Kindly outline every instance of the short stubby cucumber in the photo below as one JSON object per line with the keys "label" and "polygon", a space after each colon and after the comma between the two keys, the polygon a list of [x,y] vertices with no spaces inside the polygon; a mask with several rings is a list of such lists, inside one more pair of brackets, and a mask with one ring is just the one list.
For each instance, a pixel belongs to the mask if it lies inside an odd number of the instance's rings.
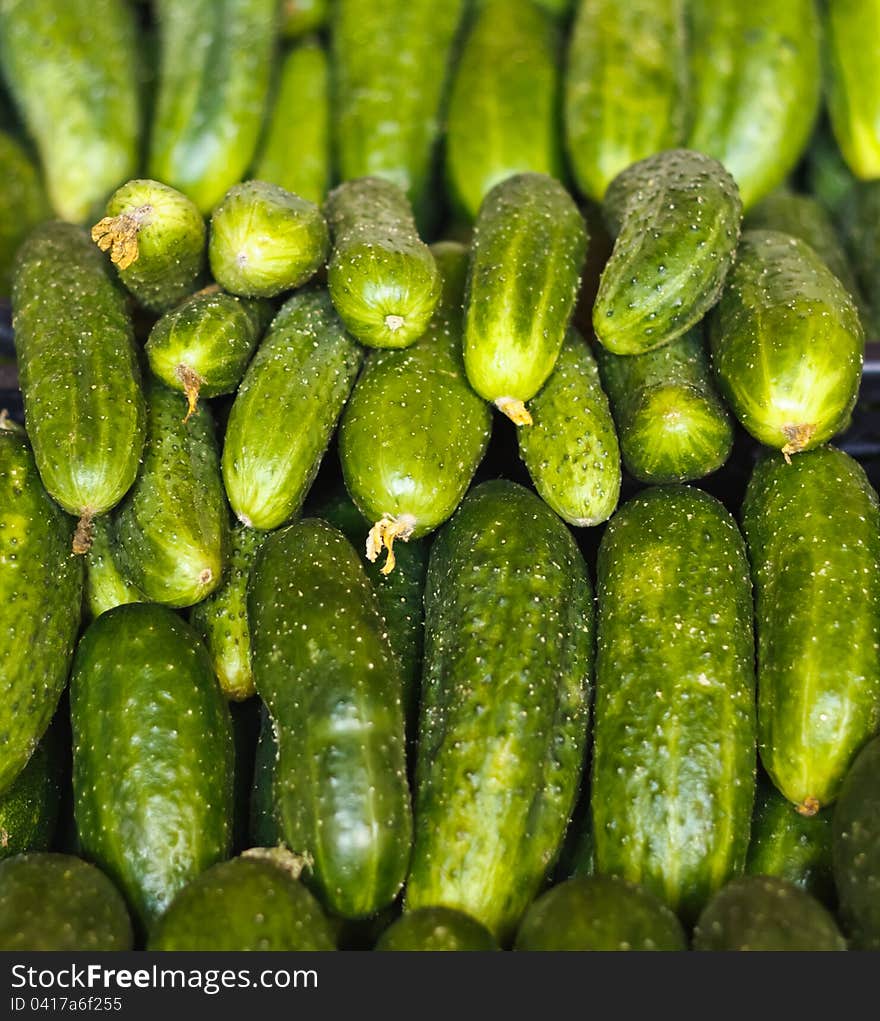
{"label": "short stubby cucumber", "polygon": [[458,952],[495,951],[500,949],[495,940],[485,927],[464,913],[449,908],[437,907],[428,907],[404,914],[385,929],[374,947],[378,951],[435,951]]}
{"label": "short stubby cucumber", "polygon": [[0,295],[9,296],[11,292],[13,265],[17,251],[32,229],[49,217],[49,207],[41,176],[21,142],[11,134],[0,130],[0,171],[4,182],[0,198]]}
{"label": "short stubby cucumber", "polygon": [[55,727],[50,727],[36,748],[25,767],[0,797],[0,860],[22,853],[48,850],[55,835],[61,799],[62,757],[59,735]]}
{"label": "short stubby cucumber", "polygon": [[538,892],[559,851],[581,779],[589,718],[593,637],[592,591],[585,563],[567,527],[537,496],[513,482],[489,481],[473,489],[432,545],[425,596],[426,639],[418,747],[415,844],[406,893],[406,910],[443,906],[465,911],[503,942],[509,941],[524,910]]}
{"label": "short stubby cucumber", "polygon": [[742,521],[749,548],[756,594],[756,625],[758,644],[758,734],[762,763],[778,788],[803,814],[810,815],[834,800],[855,754],[880,725],[880,508],[877,495],[860,464],[841,451],[826,447],[797,456],[789,465],[780,454],[765,457],[754,470],[743,505]]}
{"label": "short stubby cucumber", "polygon": [[483,200],[476,222],[471,251],[465,308],[464,359],[468,379],[474,390],[519,425],[530,425],[530,416],[524,404],[540,390],[554,368],[573,311],[588,246],[586,223],[566,188],[547,175],[528,173],[515,175],[495,186]]}
{"label": "short stubby cucumber", "polygon": [[600,343],[614,354],[635,355],[660,347],[694,327],[717,302],[733,262],[740,233],[742,206],[735,183],[720,162],[696,152],[680,149],[664,151],[630,166],[615,178],[606,194],[603,213],[615,241],[612,253],[602,273],[592,315],[593,328]]}
{"label": "short stubby cucumber", "polygon": [[308,33],[322,29],[328,20],[330,11],[330,5],[329,0],[282,0],[280,7],[280,16],[281,20],[280,31],[284,38],[293,39],[298,38]]}
{"label": "short stubby cucumber", "polygon": [[425,332],[441,295],[440,275],[431,251],[419,237],[411,208],[404,192],[394,184],[376,177],[367,177],[341,184],[329,195],[325,208],[333,237],[333,246],[328,269],[328,288],[336,310],[350,332],[361,342],[372,347],[399,348],[410,346]]}

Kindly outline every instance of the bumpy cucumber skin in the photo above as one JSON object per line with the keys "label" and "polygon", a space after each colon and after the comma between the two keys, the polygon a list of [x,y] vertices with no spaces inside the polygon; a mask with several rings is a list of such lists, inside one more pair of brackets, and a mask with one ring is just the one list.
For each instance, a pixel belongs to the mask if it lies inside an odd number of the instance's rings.
{"label": "bumpy cucumber skin", "polygon": [[665,151],[634,164],[616,177],[607,191],[603,211],[610,230],[616,237],[613,252],[602,273],[591,317],[597,338],[608,350],[621,355],[637,355],[664,345],[696,325],[718,300],[734,258],[740,232],[742,207],[735,183],[720,163],[699,153],[680,149]]}
{"label": "bumpy cucumber skin", "polygon": [[23,435],[0,426],[0,637],[0,793],[8,788],[25,767],[50,722],[66,682],[80,620],[83,563],[70,552],[72,525],[45,494],[32,454]]}
{"label": "bumpy cucumber skin", "polygon": [[147,927],[163,912],[179,889],[205,869],[228,855],[232,829],[233,748],[229,712],[213,673],[209,657],[194,631],[171,610],[157,605],[134,604],[115,608],[94,621],[79,643],[71,683],[71,715],[74,741],[73,776],[76,821],[84,853],[102,867],[124,893],[135,915]]}
{"label": "bumpy cucumber skin", "polygon": [[344,329],[325,290],[309,290],[292,296],[277,314],[246,373],[230,413],[222,456],[222,472],[229,501],[238,518],[247,526],[268,531],[286,522],[300,510],[360,368],[363,352]]}
{"label": "bumpy cucumber skin", "polygon": [[546,175],[530,173],[515,175],[495,186],[482,202],[474,232],[465,303],[464,365],[471,385],[488,402],[508,398],[524,402],[535,396],[554,368],[573,311],[589,241],[584,219],[563,186]]}
{"label": "bumpy cucumber skin", "polygon": [[727,460],[733,444],[733,422],[715,388],[701,327],[697,326],[659,349],[635,355],[617,355],[597,345],[596,353],[603,383],[612,407],[624,463],[629,473],[639,480],[651,484],[682,482],[700,479],[720,468]]}
{"label": "bumpy cucumber skin", "polygon": [[638,0],[624,4],[613,0],[581,0],[575,17],[568,51],[565,87],[565,122],[568,153],[579,189],[590,198],[600,203],[611,181],[628,166],[655,153],[680,145],[684,140],[687,85],[686,74],[684,0]]}
{"label": "bumpy cucumber skin", "polygon": [[224,496],[211,411],[203,404],[185,422],[186,402],[181,395],[152,380],[147,385],[148,413],[148,437],[139,478],[113,518],[118,562],[125,576],[151,601],[175,607],[192,606],[216,590],[221,583],[227,560],[229,543],[228,512]]}
{"label": "bumpy cucumber skin", "polygon": [[873,336],[880,336],[880,181],[857,182],[841,202],[838,213],[844,229],[847,248],[863,295],[868,303],[868,312],[865,318],[865,328]]}
{"label": "bumpy cucumber skin", "polygon": [[20,142],[10,134],[0,131],[0,170],[3,180],[3,188],[0,194],[0,295],[8,296],[11,292],[13,265],[17,250],[33,228],[49,217],[49,206],[40,174]]}
{"label": "bumpy cucumber skin", "polygon": [[134,482],[145,440],[146,415],[132,326],[123,297],[109,277],[104,258],[82,228],[54,221],[36,229],[18,252],[13,287],[14,324],[20,381],[24,399],[27,428],[42,481],[51,496],[67,511],[76,515],[100,515],[115,506]]}
{"label": "bumpy cucumber skin", "polygon": [[499,941],[507,941],[559,852],[581,777],[587,734],[593,637],[591,586],[584,561],[565,525],[534,494],[511,482],[492,480],[473,490],[433,544],[426,587],[426,641],[418,752],[415,844],[406,895],[406,910],[442,906],[464,911],[488,928]]}
{"label": "bumpy cucumber skin", "polygon": [[744,4],[736,0],[720,0],[711,3],[691,2],[687,5],[690,66],[690,121],[686,146],[704,152],[723,163],[736,181],[746,210],[781,184],[794,167],[807,145],[819,108],[822,77],[820,54],[820,26],[815,0],[770,0],[761,4]]}
{"label": "bumpy cucumber skin", "polygon": [[280,30],[282,37],[290,39],[298,38],[309,32],[316,31],[324,27],[329,17],[330,10],[329,0],[282,0],[280,13],[281,23]]}
{"label": "bumpy cucumber skin", "polygon": [[780,455],[769,456],[756,466],[743,503],[742,520],[749,547],[755,586],[758,648],[758,725],[761,760],[777,787],[793,803],[809,814],[834,800],[855,754],[880,725],[880,507],[877,495],[859,464],[841,451],[827,447],[799,455],[788,465]]}
{"label": "bumpy cucumber skin", "polygon": [[651,488],[627,503],[610,522],[600,546],[598,564],[598,649],[591,801],[597,872],[614,874],[643,885],[685,918],[693,918],[715,891],[743,867],[749,838],[755,779],[754,655],[751,588],[745,544],[734,520],[718,501],[702,491],[681,486]]}
{"label": "bumpy cucumber skin", "polygon": [[272,719],[265,705],[260,702],[260,725],[254,763],[254,772],[251,793],[249,817],[249,835],[252,846],[270,847],[284,844],[279,808],[275,794],[275,772],[278,756],[278,747]]}
{"label": "bumpy cucumber skin", "polygon": [[679,951],[687,949],[687,941],[682,926],[672,911],[647,891],[615,876],[593,876],[571,879],[556,886],[535,901],[526,912],[517,933],[515,949],[522,951]]}
{"label": "bumpy cucumber skin", "polygon": [[374,947],[375,951],[495,951],[500,949],[496,941],[485,927],[464,913],[445,907],[428,907],[402,915],[385,929]]}
{"label": "bumpy cucumber skin", "polygon": [[22,952],[45,951],[127,951],[132,949],[133,937],[131,925],[124,901],[110,880],[95,866],[68,854],[35,853],[17,856],[0,862],[0,915],[4,919],[0,931],[0,950]]}
{"label": "bumpy cucumber skin", "polygon": [[27,852],[47,851],[54,837],[58,819],[61,794],[61,757],[57,734],[50,728],[36,748],[27,764],[11,785],[0,797],[0,860]]}
{"label": "bumpy cucumber skin", "polygon": [[718,387],[741,424],[760,442],[791,454],[822,445],[845,425],[857,399],[865,339],[856,308],[847,291],[807,243],[776,231],[745,231],[739,246],[737,257],[720,302],[711,317],[709,335],[714,373]]}
{"label": "bumpy cucumber skin", "polygon": [[145,595],[123,575],[117,561],[116,542],[112,522],[105,517],[94,522],[92,542],[85,560],[84,614],[88,619],[94,619],[115,606],[147,601]]}
{"label": "bumpy cucumber skin", "polygon": [[693,949],[701,951],[846,951],[846,944],[832,915],[817,901],[803,890],[783,879],[767,876],[744,876],[732,881],[712,899],[701,914],[694,931]]}
{"label": "bumpy cucumber skin", "polygon": [[208,214],[230,188],[244,177],[255,153],[269,92],[272,58],[277,30],[276,0],[159,0],[156,6],[161,46],[159,76],[150,144],[149,175],[187,194],[203,214]]}
{"label": "bumpy cucumber skin", "polygon": [[122,0],[27,0],[4,0],[0,5],[0,55],[4,76],[39,151],[49,197],[58,218],[81,223],[115,187],[135,175],[140,124],[135,69],[137,65],[135,31],[130,5]]}

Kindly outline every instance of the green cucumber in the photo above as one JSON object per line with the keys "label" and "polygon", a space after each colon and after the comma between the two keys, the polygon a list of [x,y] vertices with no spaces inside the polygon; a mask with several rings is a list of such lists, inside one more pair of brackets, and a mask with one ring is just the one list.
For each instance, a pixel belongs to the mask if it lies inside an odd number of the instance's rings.
{"label": "green cucumber", "polygon": [[281,21],[280,32],[284,38],[298,38],[307,33],[318,30],[324,27],[329,17],[329,0],[282,0],[280,13]]}
{"label": "green cucumber", "polygon": [[687,949],[687,941],[681,924],[671,910],[647,891],[615,876],[592,876],[570,879],[554,887],[535,901],[528,909],[517,932],[515,948],[520,951],[679,951]]}
{"label": "green cucumber", "polygon": [[749,547],[756,593],[756,625],[758,644],[758,734],[762,761],[774,784],[805,816],[834,801],[855,754],[880,725],[880,503],[861,465],[841,451],[827,446],[798,456],[790,465],[779,455],[768,456],[755,467],[743,505],[742,520]]}
{"label": "green cucumber", "polygon": [[856,308],[848,292],[807,243],[776,231],[748,231],[743,234],[736,261],[721,300],[711,319],[709,336],[716,382],[737,418],[753,437],[788,456],[823,444],[845,425],[855,404],[861,376],[864,336]]}
{"label": "green cucumber", "polygon": [[318,519],[309,519],[268,537],[253,568],[248,594],[254,679],[274,721],[279,747],[275,781],[285,840],[290,849],[311,859],[311,878],[327,908],[344,917],[368,917],[392,902],[404,883],[410,851],[411,813],[405,766],[402,678],[399,663],[391,649],[377,598],[355,551],[340,532]]}
{"label": "green cucumber", "polygon": [[359,370],[362,358],[361,348],[347,334],[325,290],[310,290],[293,295],[277,314],[244,377],[229,416],[222,457],[223,478],[230,504],[238,517],[246,526],[268,531],[290,520],[299,510],[313,480]]}
{"label": "green cucumber", "polygon": [[464,911],[489,929],[499,941],[507,941],[558,855],[581,777],[587,734],[593,636],[591,587],[586,566],[569,530],[537,496],[510,481],[491,481],[474,488],[432,545],[426,589],[426,640],[418,752],[415,844],[406,895],[406,909],[442,906]]}
{"label": "green cucumber", "polygon": [[121,888],[139,921],[148,927],[166,908],[179,889],[211,865],[227,856],[232,834],[233,748],[229,712],[215,679],[209,657],[193,630],[172,611],[157,605],[133,604],[109,610],[92,624],[79,643],[71,683],[71,713],[73,732],[73,778],[76,822],[84,854],[99,865]]}
{"label": "green cucumber", "polygon": [[880,336],[880,181],[857,182],[842,203],[839,213],[846,235],[846,245],[863,295],[869,306],[865,324],[866,331],[870,329],[872,340]]}
{"label": "green cucumber", "polygon": [[734,181],[719,162],[700,153],[680,149],[668,150],[634,164],[616,177],[606,193],[603,213],[612,235],[616,235],[613,251],[602,272],[592,315],[593,326],[600,344],[617,355],[637,355],[665,345],[696,325],[718,300],[735,256],[743,208]]}
{"label": "green cucumber", "polygon": [[684,482],[702,478],[720,468],[727,460],[733,444],[733,423],[715,388],[701,327],[697,326],[660,348],[640,354],[618,356],[598,345],[596,351],[602,380],[610,401],[619,436],[622,457],[628,472],[638,480],[653,484]]}
{"label": "green cucumber", "polygon": [[208,214],[232,185],[243,179],[256,150],[269,91],[271,66],[277,28],[276,0],[158,0],[156,7],[161,49],[157,90],[150,142],[149,175],[187,194],[203,214]]}
{"label": "green cucumber", "polygon": [[464,913],[449,908],[437,907],[429,907],[404,914],[383,931],[374,948],[378,951],[462,951],[495,951],[500,949],[495,940],[485,927]]}
{"label": "green cucumber", "polygon": [[49,207],[41,176],[24,147],[13,135],[0,130],[0,170],[3,180],[3,188],[0,192],[0,295],[8,296],[11,292],[13,265],[17,251],[32,229],[48,217]]}
{"label": "green cucumber", "polygon": [[684,142],[687,89],[686,70],[684,0],[639,0],[622,3],[613,0],[579,0],[567,55],[565,87],[565,122],[567,147],[575,179],[582,193],[600,203],[611,181],[631,164]]}
{"label": "green cucumber", "polygon": [[249,829],[250,842],[254,846],[269,847],[284,844],[279,806],[276,797],[275,772],[278,755],[278,746],[272,719],[264,704],[260,702],[260,725],[255,755],[253,780],[251,790]]}
{"label": "green cucumber", "polygon": [[216,590],[221,583],[228,555],[228,513],[222,487],[213,420],[209,409],[202,404],[186,421],[186,402],[182,396],[151,380],[147,387],[148,415],[148,437],[139,478],[114,516],[114,532],[119,564],[124,574],[150,601],[177,607],[192,606]]}
{"label": "green cucumber", "polygon": [[733,518],[714,497],[691,487],[673,486],[648,489],[626,504],[611,521],[600,544],[598,563],[598,650],[591,802],[597,873],[611,873],[644,886],[687,919],[694,917],[709,897],[743,867],[748,846],[755,780],[754,656],[751,589],[745,544]]}
{"label": "green cucumber", "polygon": [[825,208],[836,219],[854,187],[856,180],[843,158],[829,126],[823,118],[817,126],[806,154],[804,175],[807,189]]}
{"label": "green cucumber", "polygon": [[10,786],[0,797],[0,860],[27,852],[40,852],[48,850],[53,840],[58,822],[61,794],[61,779],[62,759],[58,733],[51,727],[37,746],[27,764]]}
{"label": "green cucumber", "polygon": [[515,175],[495,186],[483,200],[475,226],[465,302],[464,361],[469,383],[480,396],[492,402],[518,425],[532,424],[524,403],[536,395],[553,370],[573,311],[589,241],[584,219],[565,188],[547,175],[529,173]]}
{"label": "green cucumber", "polygon": [[793,169],[807,145],[819,108],[822,76],[820,62],[820,24],[815,0],[772,0],[759,4],[744,4],[736,0],[719,0],[710,3],[696,1],[687,5],[690,66],[690,122],[686,145],[720,160],[736,180],[746,210],[782,183]]}
{"label": "green cucumber", "polygon": [[147,601],[145,595],[122,574],[118,563],[119,555],[116,549],[116,542],[112,522],[105,517],[94,521],[92,542],[86,557],[84,596],[84,614],[92,620],[115,606]]}

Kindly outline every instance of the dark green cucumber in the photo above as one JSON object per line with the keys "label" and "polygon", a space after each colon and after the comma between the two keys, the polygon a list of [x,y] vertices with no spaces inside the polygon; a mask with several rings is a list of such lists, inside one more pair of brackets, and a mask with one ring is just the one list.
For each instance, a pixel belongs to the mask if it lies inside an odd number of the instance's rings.
{"label": "dark green cucumber", "polygon": [[59,5],[56,0],[2,0],[0,7],[0,60],[4,77],[39,152],[49,197],[59,218],[76,222],[84,221],[115,187],[135,175],[140,127],[136,73],[137,62],[135,28],[130,5],[123,0],[67,0]]}
{"label": "dark green cucumber", "polygon": [[82,563],[70,553],[72,525],[44,492],[32,454],[23,434],[8,427],[0,414],[0,635],[4,636],[0,646],[0,793],[7,790],[28,762],[48,726],[66,683],[79,624],[82,594]]}
{"label": "dark green cucumber", "polygon": [[535,901],[528,909],[517,932],[515,949],[521,951],[678,951],[687,950],[687,941],[681,924],[671,910],[646,890],[615,876],[593,876],[570,879],[556,886]]}
{"label": "dark green cucumber", "polygon": [[311,290],[293,295],[277,314],[246,373],[230,413],[222,456],[223,477],[229,501],[238,518],[247,526],[269,531],[291,519],[299,510],[313,480],[359,370],[363,352],[344,329],[325,290]]}
{"label": "dark green cucumber", "polygon": [[634,164],[616,177],[606,193],[603,212],[611,234],[616,236],[613,251],[602,273],[591,319],[597,337],[604,347],[618,355],[635,355],[663,346],[695,326],[718,300],[735,256],[743,209],[734,181],[720,163],[699,153],[680,149],[665,151]]}
{"label": "dark green cucumber", "polygon": [[116,549],[116,541],[112,523],[109,519],[101,518],[94,522],[92,540],[85,562],[84,613],[89,618],[94,619],[115,606],[147,601],[145,595],[123,575],[118,563],[119,555]]}
{"label": "dark green cucumber", "polygon": [[494,938],[484,926],[460,911],[442,907],[428,907],[402,915],[384,930],[374,948],[378,951],[495,951],[500,949]]}
{"label": "dark green cucumber", "polygon": [[474,488],[432,546],[426,589],[426,641],[418,751],[415,843],[406,896],[406,909],[443,906],[465,911],[503,941],[509,939],[521,915],[540,888],[559,851],[581,777],[587,734],[593,635],[591,587],[585,563],[568,529],[538,497],[512,482],[491,481]]}
{"label": "dark green cucumber", "polygon": [[0,916],[4,920],[0,930],[0,950],[17,952],[50,951],[130,951],[134,940],[131,925],[124,901],[110,880],[95,866],[70,855],[51,853],[34,853],[16,856],[0,862]]}
{"label": "dark green cucumber", "polygon": [[231,186],[243,179],[255,153],[269,92],[271,66],[277,28],[276,0],[160,0],[156,6],[161,46],[159,75],[150,142],[149,175],[189,195],[203,214],[209,213]]}
{"label": "dark green cucumber", "polygon": [[744,4],[736,0],[716,0],[687,3],[690,68],[690,122],[687,145],[720,160],[736,180],[746,210],[782,183],[797,163],[809,139],[819,107],[822,76],[820,64],[820,26],[815,0],[772,0],[759,4]]}
{"label": "dark green cucumber", "polygon": [[19,247],[34,227],[49,216],[49,207],[41,176],[24,147],[13,135],[0,130],[0,170],[4,185],[0,193],[0,294],[7,296],[11,294],[13,263]]}
{"label": "dark green cucumber", "polygon": [[684,141],[687,90],[686,71],[684,0],[639,0],[621,3],[616,0],[580,0],[569,44],[565,85],[565,120],[567,148],[579,190],[600,203],[611,181],[631,164]]}
{"label": "dark green cucumber", "polygon": [[313,896],[298,879],[303,862],[286,850],[254,848],[236,858],[216,864],[194,879],[178,893],[165,913],[151,930],[148,950],[179,951],[325,951],[336,949],[332,927]]}
{"label": "dark green cucumber", "polygon": [[187,407],[183,396],[152,380],[147,385],[148,417],[148,437],[139,478],[114,516],[114,532],[121,571],[151,601],[177,607],[193,606],[219,587],[226,565],[229,545],[228,512],[224,496],[211,411],[203,404],[186,421]]}
{"label": "dark green cucumber", "polygon": [[307,33],[323,28],[328,20],[330,11],[329,0],[282,0],[280,13],[281,21],[280,32],[284,38],[298,38]]}
{"label": "dark green cucumber", "polygon": [[880,337],[880,181],[856,182],[842,201],[838,211],[845,234],[845,241],[861,291],[867,302],[868,311],[865,317],[865,330],[870,332],[872,338]]}
{"label": "dark green cucumber", "polygon": [[71,683],[71,713],[74,745],[73,772],[76,823],[85,856],[96,862],[120,886],[139,921],[147,927],[164,911],[179,889],[201,872],[228,855],[232,830],[233,748],[229,712],[212,671],[209,657],[194,631],[171,610],[157,605],[134,604],[115,608],[95,620],[79,643]]}
{"label": "dark green cucumber", "polygon": [[716,383],[746,431],[761,442],[789,455],[823,444],[844,426],[855,404],[861,376],[864,336],[856,308],[845,288],[808,244],[785,234],[773,231],[748,231],[743,234],[736,261],[721,300],[712,317],[709,336]]}
{"label": "dark green cucumber", "polygon": [[843,158],[826,119],[820,119],[805,156],[804,181],[807,189],[837,221],[841,209],[855,186],[856,180]]}
{"label": "dark green cucumber", "polygon": [[550,16],[530,0],[486,0],[478,11],[454,73],[447,118],[445,164],[447,183],[454,201],[472,221],[477,215],[484,195],[500,182],[515,173],[536,172],[561,177],[561,149],[558,138],[557,113],[559,84],[557,27]]}
{"label": "dark green cucumber", "polygon": [[464,362],[470,384],[479,395],[492,402],[518,425],[530,424],[530,417],[523,405],[539,391],[553,370],[573,311],[588,245],[585,221],[565,188],[547,175],[530,173],[515,175],[495,186],[482,202],[474,231],[465,305]]}
{"label": "dark green cucumber", "polygon": [[712,899],[701,914],[694,931],[693,949],[701,951],[846,951],[846,944],[832,915],[816,900],[802,889],[781,878],[766,876],[744,876],[732,881]]}
{"label": "dark green cucumber", "polygon": [[270,711],[278,737],[279,757],[276,767],[276,788],[286,844],[296,853],[311,857],[310,876],[327,908],[344,917],[368,917],[392,901],[404,883],[410,851],[411,813],[405,766],[402,676],[399,663],[392,651],[376,596],[355,551],[340,532],[318,519],[309,519],[268,537],[253,569],[247,598],[252,634],[252,663],[257,689]]}
{"label": "dark green cucumber", "polygon": [[136,478],[146,433],[146,416],[132,326],[124,298],[109,278],[104,259],[83,229],[55,221],[36,229],[19,251],[13,285],[13,323],[27,427],[42,481],[51,496],[68,512],[82,518],[74,543],[74,552],[83,553],[88,549],[91,519],[111,509],[121,500]]}
{"label": "dark green cucumber", "polygon": [[601,541],[598,563],[598,651],[591,801],[597,872],[615,874],[645,887],[686,918],[694,918],[707,899],[744,865],[749,837],[755,778],[754,656],[751,589],[745,544],[733,518],[716,499],[695,488],[674,486],[649,489],[631,500],[614,516]]}
{"label": "dark green cucumber", "polygon": [[697,326],[661,348],[639,354],[618,356],[598,345],[596,351],[602,380],[614,413],[623,460],[628,472],[641,481],[653,484],[688,481],[703,478],[727,462],[733,444],[733,423],[715,388],[701,327]]}
{"label": "dark green cucumber", "polygon": [[47,851],[54,838],[60,809],[62,756],[57,732],[51,727],[37,746],[27,764],[10,786],[0,797],[0,860],[23,853]]}
{"label": "dark green cucumber", "polygon": [[758,712],[759,744],[763,765],[781,792],[807,816],[833,801],[855,754],[880,725],[880,509],[878,497],[860,464],[841,451],[827,446],[798,456],[788,465],[780,454],[767,457],[756,466],[743,503],[742,520],[749,547],[756,593],[756,624],[758,643]]}
{"label": "dark green cucumber", "polygon": [[271,717],[264,704],[260,702],[260,727],[255,755],[253,780],[251,790],[249,828],[250,843],[254,846],[269,847],[283,844],[284,839],[275,785],[275,772],[278,756],[278,746]]}

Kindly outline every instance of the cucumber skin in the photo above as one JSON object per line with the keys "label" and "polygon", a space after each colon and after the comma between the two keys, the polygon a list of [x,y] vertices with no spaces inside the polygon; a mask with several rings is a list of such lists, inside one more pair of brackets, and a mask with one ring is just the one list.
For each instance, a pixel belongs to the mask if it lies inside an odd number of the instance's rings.
{"label": "cucumber skin", "polygon": [[73,777],[76,822],[85,855],[96,862],[122,889],[137,919],[147,928],[166,908],[178,890],[208,866],[228,856],[232,831],[233,748],[229,712],[215,680],[208,655],[193,630],[170,609],[150,604],[133,604],[112,609],[93,622],[79,643],[71,681],[71,714],[74,744]]}
{"label": "cucumber skin", "polygon": [[639,0],[622,5],[612,0],[580,0],[569,44],[565,85],[565,122],[568,153],[579,189],[588,197],[600,203],[611,181],[628,166],[655,153],[675,147],[684,141],[687,90],[684,16],[685,0]]}
{"label": "cucumber skin", "polygon": [[55,834],[58,820],[61,795],[61,755],[56,734],[50,728],[37,746],[26,765],[6,791],[0,797],[0,860],[28,852],[42,852],[48,850]]}
{"label": "cucumber skin", "polygon": [[304,34],[318,30],[324,27],[329,17],[329,0],[282,0],[280,16],[281,20],[280,32],[283,37],[289,39],[299,38]]}
{"label": "cucumber skin", "polygon": [[266,531],[279,527],[299,512],[362,364],[362,351],[344,329],[325,290],[309,290],[295,294],[280,309],[256,353],[239,388],[228,421],[222,457],[223,478],[231,507],[243,524]]}
{"label": "cucumber skin", "polygon": [[5,637],[0,646],[0,794],[9,788],[27,764],[51,720],[66,683],[80,621],[82,590],[82,562],[70,554],[72,524],[45,494],[27,440],[17,432],[0,426],[0,633]]}
{"label": "cucumber skin", "polygon": [[275,773],[278,756],[278,747],[272,719],[265,705],[260,702],[260,725],[254,763],[254,772],[251,790],[249,817],[249,834],[251,846],[270,847],[284,844],[280,811],[275,794]]}
{"label": "cucumber skin", "polygon": [[758,644],[758,734],[762,763],[778,788],[794,804],[814,809],[834,801],[854,756],[880,724],[880,503],[862,468],[844,452],[828,447],[796,456],[789,466],[780,455],[768,456],[755,467],[742,508],[743,527],[749,545],[756,596],[756,625]]}
{"label": "cucumber skin", "polygon": [[[650,488],[625,505],[611,521],[600,544],[598,563],[598,631],[591,806],[597,872],[615,874],[644,886],[685,918],[693,918],[711,894],[743,868],[749,839],[755,780],[754,658],[751,590],[745,544],[733,519],[717,500],[699,490],[680,486]],[[694,706],[691,695],[703,695],[706,707]]]}
{"label": "cucumber skin", "polygon": [[20,246],[34,227],[49,217],[49,207],[41,176],[25,149],[17,139],[4,131],[0,131],[0,170],[3,180],[3,188],[0,194],[0,295],[10,295],[15,257]]}
{"label": "cucumber skin", "polygon": [[326,907],[344,917],[368,917],[392,901],[403,885],[410,854],[412,821],[405,763],[402,676],[389,644],[378,602],[355,551],[340,532],[318,519],[307,519],[269,537],[256,561],[248,591],[248,610],[252,631],[252,663],[257,689],[269,709],[278,735],[279,755],[276,767],[276,790],[286,843],[296,853],[309,852],[315,860],[310,875]]}
{"label": "cucumber skin", "polygon": [[119,556],[112,524],[109,518],[101,518],[94,523],[92,543],[86,556],[85,567],[84,604],[83,608],[85,620],[92,620],[116,606],[130,603],[147,601],[145,595],[123,576],[117,561]]}
{"label": "cucumber skin", "polygon": [[636,355],[616,355],[597,345],[596,352],[602,380],[610,401],[618,432],[622,457],[628,472],[639,481],[654,484],[685,482],[702,478],[718,469],[728,460],[733,444],[733,422],[716,390],[700,327],[696,327],[660,348]]}
{"label": "cucumber skin", "polygon": [[51,496],[69,513],[99,515],[116,506],[135,480],[146,435],[146,413],[132,326],[123,296],[112,283],[103,257],[82,228],[54,221],[35,229],[18,253],[13,288],[13,322],[27,428],[42,481]]}
{"label": "cucumber skin", "polygon": [[592,592],[586,566],[566,526],[533,494],[512,482],[492,481],[474,488],[432,545],[425,596],[426,636],[418,752],[415,843],[406,894],[406,910],[445,905],[465,912],[484,925],[502,943],[510,938],[523,911],[538,891],[559,850],[580,782],[587,736],[593,637]]}
{"label": "cucumber skin", "polygon": [[437,907],[427,907],[403,915],[383,931],[374,948],[377,951],[460,951],[495,951],[501,949],[486,928],[467,915],[449,908]]}

